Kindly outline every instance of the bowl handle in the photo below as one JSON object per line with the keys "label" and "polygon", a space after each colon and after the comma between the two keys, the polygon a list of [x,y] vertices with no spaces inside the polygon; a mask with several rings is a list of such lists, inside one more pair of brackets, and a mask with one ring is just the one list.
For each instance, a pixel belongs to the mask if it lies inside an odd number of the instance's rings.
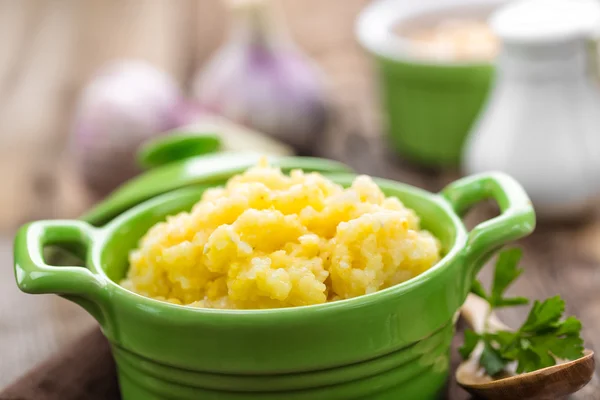
{"label": "bowl handle", "polygon": [[167,135],[158,137],[143,143],[137,151],[136,158],[138,165],[145,169],[150,169],[158,167],[174,162],[189,158],[219,151],[222,145],[220,137],[218,134],[211,132],[180,132],[172,131]]}
{"label": "bowl handle", "polygon": [[111,324],[107,314],[109,298],[106,279],[85,267],[75,266],[55,266],[47,264],[44,259],[43,252],[46,245],[59,245],[73,250],[84,259],[99,231],[85,222],[73,220],[54,220],[52,221],[39,221],[27,224],[20,228],[15,238],[14,247],[14,269],[17,286],[24,292],[34,294],[45,294],[49,293],[58,294],[77,303],[95,317],[105,330],[109,330]]}
{"label": "bowl handle", "polygon": [[463,216],[474,204],[490,198],[497,202],[501,211],[500,215],[479,224],[470,232],[464,252],[466,264],[469,269],[471,278],[475,276],[486,262],[501,246],[530,234],[535,228],[535,214],[530,200],[521,185],[513,178],[503,173],[497,172],[491,172],[466,177],[452,183],[442,190],[441,194],[451,205],[454,210],[459,216]]}

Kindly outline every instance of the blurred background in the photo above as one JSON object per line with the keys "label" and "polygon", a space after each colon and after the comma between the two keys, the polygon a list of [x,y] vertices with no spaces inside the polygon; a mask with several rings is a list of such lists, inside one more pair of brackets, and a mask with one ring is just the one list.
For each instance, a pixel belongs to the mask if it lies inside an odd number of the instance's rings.
{"label": "blurred background", "polygon": [[[0,5],[0,173],[5,186],[0,192],[0,250],[3,267],[0,271],[0,366],[11,366],[0,373],[0,388],[70,341],[94,323],[83,310],[55,296],[48,296],[44,302],[38,297],[21,294],[14,283],[12,268],[12,237],[16,228],[24,222],[44,218],[73,218],[78,216],[99,198],[87,188],[69,145],[74,129],[74,120],[82,90],[105,64],[120,59],[143,60],[170,75],[184,91],[190,92],[192,82],[197,71],[226,39],[231,20],[225,2],[217,0],[34,0],[1,0]],[[369,89],[368,61],[354,37],[355,17],[366,2],[361,0],[288,0],[280,2],[293,38],[327,75],[333,101],[351,110],[338,123],[369,135],[375,132]]]}
{"label": "blurred background", "polygon": [[[219,132],[225,150],[265,149],[268,153],[313,155],[343,161],[359,172],[393,179],[436,191],[461,175],[499,169],[513,175],[530,194],[543,225],[525,245],[526,278],[515,287],[532,298],[561,294],[584,321],[586,340],[593,340],[600,328],[597,288],[600,283],[600,227],[596,215],[600,185],[600,94],[597,56],[600,12],[593,0],[574,8],[544,8],[539,0],[530,0],[530,8],[508,10],[490,25],[486,22],[492,13],[514,0],[174,0],[0,0],[0,178],[3,185],[0,196],[0,389],[95,325],[84,311],[57,296],[28,296],[17,291],[12,270],[12,241],[16,228],[27,221],[52,218],[77,218],[145,168],[156,167],[151,149],[140,157],[139,145],[174,132]],[[548,18],[534,18],[549,9]],[[526,24],[513,23],[523,17]]]}
{"label": "blurred background", "polygon": [[[0,1],[1,50],[0,69],[3,103],[0,109],[0,163],[6,188],[0,197],[0,229],[9,232],[24,221],[42,217],[75,217],[85,208],[88,195],[79,184],[67,150],[77,103],[82,89],[105,63],[122,58],[143,60],[171,75],[183,89],[189,89],[195,73],[225,39],[230,20],[223,2],[215,0],[169,1],[153,0],[135,1],[54,1],[36,0],[14,1]],[[353,34],[354,19],[366,1],[329,0],[324,2],[292,0],[281,2],[293,37],[330,77],[328,82],[338,100],[359,111],[368,103],[368,99],[338,94],[349,88],[368,84],[367,74],[361,72],[369,66]]]}

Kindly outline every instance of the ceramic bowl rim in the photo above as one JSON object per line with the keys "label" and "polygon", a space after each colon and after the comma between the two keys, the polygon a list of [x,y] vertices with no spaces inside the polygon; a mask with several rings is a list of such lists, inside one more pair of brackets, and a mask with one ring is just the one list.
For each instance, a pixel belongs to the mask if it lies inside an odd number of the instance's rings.
{"label": "ceramic bowl rim", "polygon": [[376,0],[361,10],[354,26],[355,36],[360,44],[370,52],[378,56],[394,61],[426,66],[471,68],[490,67],[494,64],[493,60],[438,60],[431,58],[415,56],[416,52],[411,50],[415,47],[410,41],[392,33],[390,28],[397,23],[421,15],[437,11],[443,12],[458,7],[465,7],[484,6],[497,7],[515,0],[447,0],[443,2],[436,2],[421,0],[403,8],[402,2],[394,0]]}
{"label": "ceramic bowl rim", "polygon": [[[399,191],[410,192],[435,205],[446,214],[452,224],[455,235],[454,241],[444,256],[436,264],[426,271],[402,283],[376,292],[348,299],[312,305],[270,309],[220,309],[202,308],[173,304],[140,295],[123,287],[109,277],[101,266],[103,251],[116,231],[129,223],[140,214],[170,202],[179,196],[183,196],[197,188],[191,187],[163,194],[139,204],[119,216],[103,227],[94,229],[93,239],[88,253],[88,267],[97,278],[102,280],[106,289],[111,293],[108,303],[124,301],[135,303],[137,309],[152,309],[164,316],[163,311],[174,315],[201,315],[226,318],[232,317],[240,322],[240,317],[251,318],[253,322],[262,317],[283,316],[291,317],[306,314],[325,314],[338,312],[343,309],[350,309],[391,300],[398,295],[431,281],[452,265],[455,259],[461,255],[466,246],[468,233],[461,219],[454,210],[450,202],[441,195],[411,185],[380,178],[373,178],[377,184]],[[324,174],[335,182],[349,184],[357,175],[346,173]]]}

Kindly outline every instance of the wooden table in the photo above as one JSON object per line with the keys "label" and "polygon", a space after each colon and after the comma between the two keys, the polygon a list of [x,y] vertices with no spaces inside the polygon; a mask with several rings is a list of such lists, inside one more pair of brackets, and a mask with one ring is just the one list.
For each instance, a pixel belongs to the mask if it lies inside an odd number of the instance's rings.
{"label": "wooden table", "polygon": [[[82,333],[93,328],[95,322],[75,306],[55,296],[29,296],[21,294],[15,287],[11,267],[11,238],[15,228],[24,221],[42,218],[72,218],[80,214],[93,201],[79,182],[66,150],[71,116],[79,90],[93,72],[105,62],[116,57],[139,57],[150,61],[172,74],[185,86],[198,66],[205,60],[223,38],[226,16],[217,0],[47,0],[2,0],[0,7],[0,170],[5,188],[0,194],[0,256],[4,261],[0,273],[0,389],[51,354],[61,354],[49,364],[54,371],[68,370],[74,353],[67,351],[80,340],[79,349],[88,349],[96,334],[78,340]],[[368,59],[356,43],[353,34],[353,20],[366,0],[284,0],[284,6],[292,32],[300,45],[316,60],[327,74],[336,110],[331,126],[314,148],[314,153],[346,162],[360,172],[402,181],[436,191],[459,175],[454,171],[426,172],[405,164],[389,153],[382,138],[376,96],[375,74]],[[600,221],[591,218],[580,225],[540,226],[532,236],[523,241],[525,274],[510,292],[534,298],[544,298],[560,293],[567,302],[567,311],[576,315],[584,322],[584,334],[588,347],[600,347]],[[502,315],[509,325],[518,324],[526,310],[513,310]],[[489,209],[479,208],[469,218],[469,224],[489,215]],[[452,382],[449,399],[463,399],[468,397]],[[117,389],[109,381],[104,381],[100,399]],[[108,358],[98,360],[97,367],[113,365]],[[600,395],[587,393],[585,399],[599,399]],[[62,399],[82,398],[81,394],[70,394]],[[483,273],[484,280],[490,276],[488,267]],[[51,381],[58,375],[48,375],[45,379]]]}

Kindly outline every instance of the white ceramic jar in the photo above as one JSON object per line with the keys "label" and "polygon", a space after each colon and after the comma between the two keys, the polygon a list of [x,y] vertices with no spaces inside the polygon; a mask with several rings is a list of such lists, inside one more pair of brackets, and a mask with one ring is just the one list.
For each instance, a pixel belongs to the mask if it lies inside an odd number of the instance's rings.
{"label": "white ceramic jar", "polygon": [[597,78],[597,40],[600,29],[600,5],[593,0],[523,0],[506,6],[495,13],[490,20],[492,28],[502,41],[502,49],[498,60],[495,84],[485,107],[467,141],[463,159],[465,172],[473,173],[491,170],[501,170],[513,176],[526,188],[540,217],[569,218],[588,210],[600,193],[600,89]]}

